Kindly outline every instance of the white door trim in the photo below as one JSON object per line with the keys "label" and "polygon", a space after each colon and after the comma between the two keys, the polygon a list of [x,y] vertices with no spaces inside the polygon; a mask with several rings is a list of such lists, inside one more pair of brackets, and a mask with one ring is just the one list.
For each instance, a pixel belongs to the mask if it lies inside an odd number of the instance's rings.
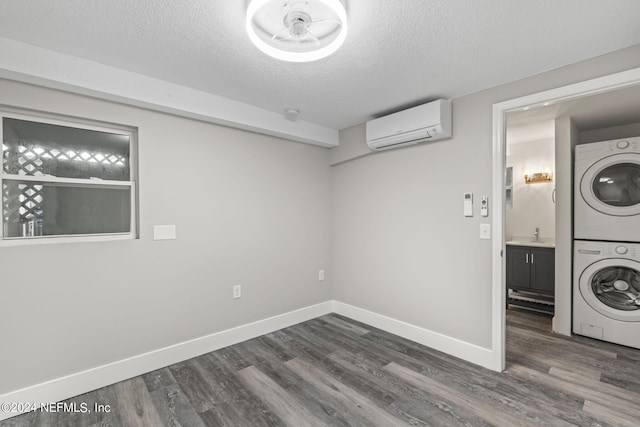
{"label": "white door trim", "polygon": [[505,250],[504,227],[505,198],[504,193],[504,176],[506,163],[505,152],[505,137],[506,129],[505,116],[507,112],[530,106],[537,106],[549,102],[560,102],[606,92],[632,85],[640,84],[640,68],[633,69],[605,76],[494,104],[493,109],[493,174],[492,178],[493,208],[494,215],[493,219],[492,246],[492,346],[495,370],[500,371],[505,369],[505,268],[501,254]]}

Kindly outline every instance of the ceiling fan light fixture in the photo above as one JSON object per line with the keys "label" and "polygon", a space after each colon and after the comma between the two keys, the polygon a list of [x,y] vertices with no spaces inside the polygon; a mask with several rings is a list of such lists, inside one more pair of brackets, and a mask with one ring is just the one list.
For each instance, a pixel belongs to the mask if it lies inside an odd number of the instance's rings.
{"label": "ceiling fan light fixture", "polygon": [[308,62],[318,60],[326,57],[337,51],[344,42],[347,34],[347,19],[345,6],[341,0],[251,0],[247,8],[246,23],[246,31],[253,44],[266,54],[280,60],[292,62]]}

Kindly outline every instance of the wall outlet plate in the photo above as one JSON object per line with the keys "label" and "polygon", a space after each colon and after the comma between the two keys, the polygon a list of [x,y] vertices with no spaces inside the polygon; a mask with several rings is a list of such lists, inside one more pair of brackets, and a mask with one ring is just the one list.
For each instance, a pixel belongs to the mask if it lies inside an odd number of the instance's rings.
{"label": "wall outlet plate", "polygon": [[491,224],[480,224],[480,239],[486,240],[490,240],[491,238]]}
{"label": "wall outlet plate", "polygon": [[153,230],[153,240],[176,240],[176,225],[154,225]]}

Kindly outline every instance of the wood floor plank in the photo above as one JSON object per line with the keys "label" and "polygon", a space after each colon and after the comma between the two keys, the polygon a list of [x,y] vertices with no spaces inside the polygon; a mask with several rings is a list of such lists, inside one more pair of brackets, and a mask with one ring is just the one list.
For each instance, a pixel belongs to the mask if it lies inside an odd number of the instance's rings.
{"label": "wood floor plank", "polygon": [[170,370],[176,381],[187,396],[194,408],[198,413],[205,412],[224,399],[220,390],[205,379],[201,368],[195,358],[172,366],[171,365]]}
{"label": "wood floor plank", "polygon": [[224,355],[218,352],[214,352],[199,357],[198,361],[205,374],[203,378],[210,386],[218,390],[219,397],[211,409],[207,411],[209,415],[215,415],[230,425],[242,425],[269,426],[282,425],[282,421],[274,414],[268,408],[251,390],[245,387],[233,365]]}
{"label": "wood floor plank", "polygon": [[284,365],[277,355],[270,346],[265,345],[259,340],[253,340],[244,343],[241,347],[246,358],[252,361],[253,365],[289,393],[296,396],[300,400],[304,401],[307,409],[316,417],[327,425],[338,426],[348,426],[353,425],[353,421],[335,408],[334,401],[325,394],[319,392],[312,387],[308,387],[304,381]]}
{"label": "wood floor plank", "polygon": [[205,425],[178,385],[174,385],[158,389],[150,393],[151,398],[160,418],[164,423],[168,427],[190,426],[197,427],[205,427]]}
{"label": "wood floor plank", "polygon": [[312,337],[317,341],[324,343],[327,347],[331,347],[332,351],[326,354],[345,349],[366,359],[372,363],[376,363],[380,366],[384,366],[391,361],[384,353],[368,347],[361,345],[363,338],[359,336],[348,336],[342,333],[342,330],[337,328],[332,331],[321,324],[310,322],[300,325],[300,329],[306,332],[306,337]]}
{"label": "wood floor plank", "polygon": [[163,369],[151,372],[142,376],[158,414],[165,424],[169,427],[191,426],[196,427],[206,427],[187,397],[182,390],[168,368]]}
{"label": "wood floor plank", "polygon": [[628,402],[622,401],[612,398],[604,392],[590,388],[580,384],[572,383],[550,375],[546,375],[528,368],[517,366],[513,366],[506,373],[517,376],[541,383],[550,388],[554,388],[579,397],[583,399],[595,402],[607,402],[607,405],[612,409],[640,419],[640,405],[629,405]]}
{"label": "wood floor plank", "polygon": [[[478,422],[465,421],[447,404],[436,394],[429,390],[419,389],[391,374],[385,370],[369,364],[364,360],[346,351],[340,351],[330,354],[330,359],[343,366],[350,368],[351,372],[360,371],[363,377],[367,377],[371,387],[377,390],[388,390],[399,396],[395,401],[386,406],[387,411],[413,425],[445,426],[470,424],[479,425]],[[364,394],[363,390],[357,390]]]}
{"label": "wood floor plank", "polygon": [[632,391],[640,394],[640,378],[637,378],[638,375],[621,372],[616,369],[612,370],[609,370],[603,373],[600,380],[605,383],[613,385],[619,387],[623,389]]}
{"label": "wood floor plank", "polygon": [[370,332],[370,329],[367,329],[348,322],[338,318],[331,315],[325,315],[317,319],[319,320],[328,323],[336,327],[344,329],[346,331],[353,333],[357,335],[362,335]]}
{"label": "wood floor plank", "polygon": [[593,402],[589,400],[585,400],[583,411],[586,413],[603,422],[613,426],[624,427],[638,427],[640,424],[640,420],[636,417],[630,416],[611,409],[610,407]]}
{"label": "wood floor plank", "polygon": [[[336,351],[319,360],[309,358],[302,353],[299,358],[313,364],[333,376],[339,379],[346,385],[353,389],[357,390],[368,398],[383,406],[390,404],[399,397],[388,388],[383,386],[379,387],[374,386],[374,379],[364,375],[359,375],[352,370],[334,361],[332,356],[342,350],[336,350]],[[361,360],[364,360],[362,353],[355,356]],[[370,363],[376,363],[375,361]]]}
{"label": "wood floor plank", "polygon": [[564,359],[559,359],[548,354],[543,347],[537,347],[533,349],[522,350],[517,348],[510,349],[510,356],[515,357],[520,359],[527,358],[537,362],[541,365],[547,366],[550,370],[552,368],[557,368],[568,372],[572,372],[582,377],[589,378],[598,381],[602,378],[602,370]]}
{"label": "wood floor plank", "polygon": [[287,351],[286,342],[279,341],[270,339],[268,336],[263,336],[255,339],[259,344],[265,348],[268,348],[271,353],[280,361],[286,361],[296,357],[297,356],[289,351]]}
{"label": "wood floor plank", "polygon": [[536,424],[524,419],[518,418],[504,411],[499,410],[486,406],[484,402],[469,395],[465,394],[450,387],[402,366],[396,363],[392,362],[384,368],[406,382],[424,390],[434,391],[451,404],[457,406],[464,408],[491,425],[528,427]]}
{"label": "wood floor plank", "polygon": [[511,327],[519,327],[530,330],[535,330],[546,333],[550,333],[551,331],[552,316],[547,314],[543,314],[526,310],[518,309],[513,309],[507,310],[506,315],[507,321]]}
{"label": "wood floor plank", "polygon": [[[586,353],[593,355],[599,355],[608,359],[617,359],[617,352],[601,348],[589,346],[581,342],[573,340],[569,340],[565,337],[557,335],[536,334],[534,339],[539,343],[543,343],[547,345],[551,345],[562,346],[571,349],[575,354]],[[525,331],[519,328],[513,328],[509,330],[513,335],[527,337],[531,338],[531,331]]]}
{"label": "wood floor plank", "polygon": [[240,376],[250,389],[265,402],[268,407],[287,425],[291,426],[308,427],[313,427],[325,425],[303,406],[292,396],[274,382],[273,380],[253,366],[250,366],[240,371]]}
{"label": "wood floor plank", "polygon": [[144,380],[140,376],[135,378],[115,384],[114,388],[117,399],[116,403],[118,412],[124,425],[132,427],[138,427],[153,426],[162,427],[167,425],[161,419],[155,407],[146,387]]}
{"label": "wood floor plank", "polygon": [[142,377],[149,392],[152,392],[158,389],[171,386],[178,384],[177,383],[170,370],[168,367],[153,371],[146,374],[142,375]]}
{"label": "wood floor plank", "polygon": [[583,345],[579,348],[573,347],[574,343],[561,339],[553,344],[546,341],[546,334],[540,334],[534,331],[517,331],[511,328],[505,337],[514,350],[524,352],[535,352],[545,357],[559,360],[563,360],[568,363],[574,363],[588,368],[603,371],[612,366],[612,362],[615,358],[614,366],[622,366],[626,364],[626,361],[621,361],[616,357],[612,357],[611,353],[607,350],[604,355],[600,352],[594,351],[589,347]]}
{"label": "wood floor plank", "polygon": [[615,399],[621,401],[627,401],[633,406],[635,406],[640,415],[640,394],[611,385],[579,374],[556,367],[552,367],[549,372],[549,375],[558,378],[575,385],[579,385],[583,387],[592,389],[607,395],[611,399]]}
{"label": "wood floor plank", "polygon": [[367,398],[311,364],[296,358],[284,363],[286,366],[306,381],[324,393],[329,395],[343,403],[344,408],[351,413],[362,418],[364,425],[370,425],[409,426],[409,424],[400,419],[396,418]]}

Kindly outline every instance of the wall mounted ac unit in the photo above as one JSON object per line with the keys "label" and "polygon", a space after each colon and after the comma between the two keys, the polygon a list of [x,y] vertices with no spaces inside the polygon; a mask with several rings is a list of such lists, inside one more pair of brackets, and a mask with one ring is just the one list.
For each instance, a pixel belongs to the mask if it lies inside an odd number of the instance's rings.
{"label": "wall mounted ac unit", "polygon": [[438,100],[366,122],[366,138],[367,144],[371,150],[378,151],[406,146],[428,141],[433,141],[452,137],[452,112],[450,100]]}

